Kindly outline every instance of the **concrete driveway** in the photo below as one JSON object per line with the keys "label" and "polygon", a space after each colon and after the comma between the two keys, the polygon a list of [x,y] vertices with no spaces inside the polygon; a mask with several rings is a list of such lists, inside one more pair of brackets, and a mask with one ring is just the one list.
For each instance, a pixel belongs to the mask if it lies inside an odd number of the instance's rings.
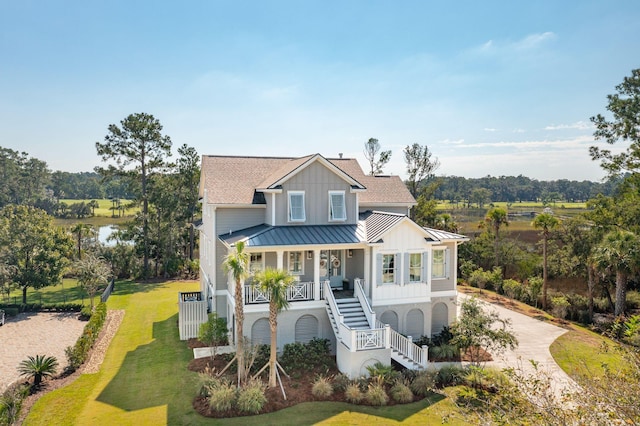
{"label": "concrete driveway", "polygon": [[[501,318],[512,320],[512,329],[519,343],[518,347],[514,351],[509,350],[499,356],[494,356],[494,361],[486,364],[500,368],[509,367],[522,370],[525,375],[537,373],[530,360],[534,360],[537,365],[538,370],[550,375],[553,382],[554,390],[559,393],[563,390],[575,389],[577,385],[556,363],[550,353],[549,346],[560,336],[567,332],[567,330],[513,311],[498,305],[482,301],[486,309],[496,311]],[[471,296],[459,293],[458,300],[460,306],[463,300]]]}

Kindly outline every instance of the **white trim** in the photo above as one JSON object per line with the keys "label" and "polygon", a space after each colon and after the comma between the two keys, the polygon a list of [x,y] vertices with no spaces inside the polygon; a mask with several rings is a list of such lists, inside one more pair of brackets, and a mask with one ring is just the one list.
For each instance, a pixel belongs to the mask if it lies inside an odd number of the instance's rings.
{"label": "white trim", "polygon": [[274,226],[275,226],[276,222],[276,192],[272,193],[271,202],[272,200],[271,217],[272,215],[271,221],[271,225]]}
{"label": "white trim", "polygon": [[[287,213],[288,222],[305,222],[306,220],[305,191],[295,190],[297,191],[287,191],[288,206]],[[295,218],[297,219],[292,218],[291,202],[292,196],[299,196],[302,195],[302,218]]]}
{"label": "white trim", "polygon": [[[328,222],[345,222],[347,219],[347,211],[345,191],[343,190],[328,190]],[[334,208],[333,197],[335,195],[342,195],[342,207],[344,215],[343,217],[333,217]]]}

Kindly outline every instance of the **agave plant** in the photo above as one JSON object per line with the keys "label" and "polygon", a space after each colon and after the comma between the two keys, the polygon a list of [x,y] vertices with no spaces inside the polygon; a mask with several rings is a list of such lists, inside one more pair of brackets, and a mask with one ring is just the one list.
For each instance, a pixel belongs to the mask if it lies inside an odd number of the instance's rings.
{"label": "agave plant", "polygon": [[19,366],[18,370],[22,376],[26,376],[29,378],[33,377],[33,384],[35,388],[41,383],[43,378],[53,376],[56,372],[59,363],[55,357],[42,355],[36,355],[35,357],[31,356],[21,362]]}

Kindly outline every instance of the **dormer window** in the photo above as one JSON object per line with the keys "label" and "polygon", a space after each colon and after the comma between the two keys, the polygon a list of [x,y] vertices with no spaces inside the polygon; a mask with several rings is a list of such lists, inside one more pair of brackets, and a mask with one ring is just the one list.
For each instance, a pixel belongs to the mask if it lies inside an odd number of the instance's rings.
{"label": "dormer window", "polygon": [[344,221],[348,218],[346,216],[345,195],[344,191],[329,191],[329,209],[330,213],[329,218],[330,221]]}
{"label": "dormer window", "polygon": [[304,222],[306,219],[305,212],[304,191],[288,191],[288,206],[289,222]]}

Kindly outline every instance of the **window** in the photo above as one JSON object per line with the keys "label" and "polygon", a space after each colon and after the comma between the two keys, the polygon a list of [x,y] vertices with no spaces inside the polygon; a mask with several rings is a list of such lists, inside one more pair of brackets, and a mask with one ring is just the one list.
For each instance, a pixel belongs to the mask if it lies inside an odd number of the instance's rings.
{"label": "window", "polygon": [[303,252],[299,251],[295,251],[293,252],[289,252],[289,257],[288,268],[289,272],[293,275],[303,275]]}
{"label": "window", "polygon": [[414,283],[418,282],[422,282],[422,253],[411,253],[409,256],[409,282]]}
{"label": "window", "polygon": [[446,278],[447,271],[446,258],[446,249],[438,249],[433,251],[432,270],[432,278]]}
{"label": "window", "polygon": [[305,214],[304,191],[289,191],[288,193],[289,207],[288,205],[289,221],[292,222],[304,222],[306,219]]}
{"label": "window", "polygon": [[391,283],[395,283],[395,254],[384,254],[382,257],[382,283],[384,284]]}
{"label": "window", "polygon": [[346,216],[345,195],[344,191],[329,191],[329,203],[330,217],[330,221],[344,221],[348,218]]}
{"label": "window", "polygon": [[250,257],[249,268],[249,272],[252,274],[256,272],[261,271],[264,269],[263,258],[263,253],[251,253]]}

